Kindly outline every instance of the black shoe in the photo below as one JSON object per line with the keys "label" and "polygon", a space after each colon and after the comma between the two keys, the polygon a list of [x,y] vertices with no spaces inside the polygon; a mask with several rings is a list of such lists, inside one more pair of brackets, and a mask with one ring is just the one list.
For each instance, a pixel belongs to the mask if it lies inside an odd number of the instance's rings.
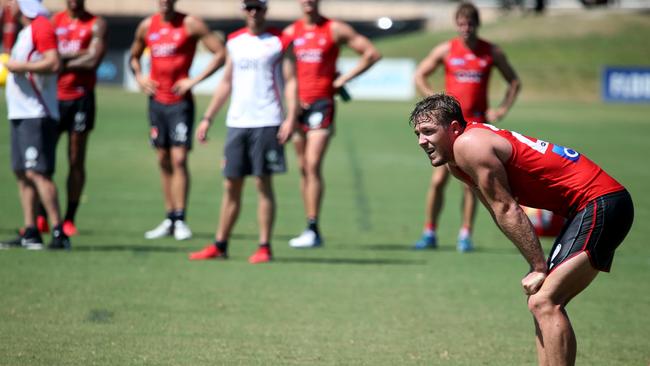
{"label": "black shoe", "polygon": [[69,237],[65,235],[62,229],[61,225],[57,225],[52,231],[52,240],[47,249],[54,250],[69,250],[71,247],[71,245]]}
{"label": "black shoe", "polygon": [[43,243],[40,234],[36,228],[27,228],[21,231],[16,238],[5,241],[0,242],[0,249],[8,249],[14,247],[22,247],[29,250],[39,250],[43,249]]}

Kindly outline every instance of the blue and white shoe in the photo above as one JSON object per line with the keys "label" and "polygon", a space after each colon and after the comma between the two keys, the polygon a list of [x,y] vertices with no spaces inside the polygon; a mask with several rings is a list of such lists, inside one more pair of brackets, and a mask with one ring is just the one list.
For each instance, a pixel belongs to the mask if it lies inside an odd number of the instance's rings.
{"label": "blue and white shoe", "polygon": [[424,232],[421,237],[415,244],[413,248],[413,249],[417,250],[432,249],[436,249],[437,247],[437,239],[435,233],[425,232]]}
{"label": "blue and white shoe", "polygon": [[469,236],[464,238],[459,238],[457,244],[457,248],[458,252],[464,253],[473,251],[474,249],[472,241],[470,237]]}

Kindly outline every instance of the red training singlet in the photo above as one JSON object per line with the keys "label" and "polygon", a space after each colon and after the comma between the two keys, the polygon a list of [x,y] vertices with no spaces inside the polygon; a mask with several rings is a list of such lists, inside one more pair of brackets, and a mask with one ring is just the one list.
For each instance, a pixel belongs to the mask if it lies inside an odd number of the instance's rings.
{"label": "red training singlet", "polygon": [[196,40],[188,35],[184,25],[185,14],[178,13],[171,22],[165,22],[160,13],[152,15],[150,26],[146,35],[146,43],[151,55],[151,79],[159,84],[153,99],[164,104],[173,104],[185,99],[189,95],[177,95],[171,91],[173,85],[179,80],[188,77],[196,48]]}
{"label": "red training singlet", "polygon": [[[66,10],[54,15],[52,20],[57,37],[58,49],[62,55],[69,54],[75,54],[87,50],[93,37],[93,30],[97,17],[88,13],[78,19],[71,18]],[[57,96],[59,100],[73,100],[79,98],[94,90],[96,82],[96,70],[83,69],[85,70],[68,70],[64,71],[59,75]]]}
{"label": "red training singlet", "polygon": [[320,99],[332,99],[334,94],[332,84],[336,76],[336,63],[339,53],[339,47],[334,41],[331,28],[332,21],[324,17],[323,22],[306,28],[302,18],[293,23],[294,32],[293,41],[293,51],[296,57],[296,66],[298,85],[298,94],[301,102],[310,104]]}
{"label": "red training singlet", "polygon": [[444,60],[445,70],[445,84],[446,92],[459,100],[462,109],[463,115],[467,122],[485,122],[485,115],[488,105],[488,84],[493,63],[492,45],[485,41],[478,39],[476,50],[468,49],[460,38],[455,38],[450,41],[450,50]]}
{"label": "red training singlet", "polygon": [[[588,158],[569,148],[522,135],[516,132],[500,129],[488,124],[473,123],[467,125],[464,133],[475,128],[491,131],[508,140],[512,147],[512,154],[505,166],[512,195],[520,204],[530,207],[546,209],[565,217],[569,217],[581,210],[592,200],[603,195],[623,190],[624,187]],[[466,175],[465,180],[471,184],[471,179]]]}
{"label": "red training singlet", "polygon": [[2,43],[3,47],[6,52],[10,52],[15,42],[17,36],[18,30],[19,17],[12,15],[10,5],[5,5],[2,9],[2,16],[1,20],[2,24]]}

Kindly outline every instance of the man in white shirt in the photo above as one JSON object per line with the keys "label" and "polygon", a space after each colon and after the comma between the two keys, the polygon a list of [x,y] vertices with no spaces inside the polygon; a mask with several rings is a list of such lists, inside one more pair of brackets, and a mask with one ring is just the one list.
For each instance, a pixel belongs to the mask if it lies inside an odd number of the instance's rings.
{"label": "man in white shirt", "polygon": [[[267,262],[272,259],[270,240],[275,214],[275,201],[272,184],[272,175],[286,171],[283,145],[288,139],[296,126],[297,90],[293,61],[284,57],[289,42],[281,36],[281,30],[266,28],[267,0],[247,0],[241,2],[246,18],[246,27],[229,35],[226,45],[227,55],[223,78],[216,89],[212,99],[196,131],[196,138],[204,143],[213,117],[231,95],[231,101],[226,120],[228,131],[224,153],[224,187],[219,224],[214,241],[201,250],[190,254],[190,260],[199,260],[217,258],[227,259],[228,241],[240,210],[242,190],[245,176],[251,175],[255,177],[259,198],[258,204],[259,248],[249,259],[251,264]],[[286,117],[281,98],[283,83],[286,103]]]}
{"label": "man in white shirt", "polygon": [[15,13],[20,13],[20,19],[23,27],[12,50],[10,59],[5,65],[10,73],[7,80],[6,93],[8,115],[11,125],[11,153],[12,167],[17,179],[21,204],[24,218],[24,227],[18,238],[1,243],[0,247],[20,246],[30,249],[42,249],[42,239],[35,225],[35,203],[40,201],[44,206],[50,221],[54,225],[50,249],[69,249],[70,243],[62,228],[56,186],[52,179],[55,167],[55,152],[59,114],[57,99],[57,74],[61,65],[54,28],[47,17],[48,13],[39,0],[8,0],[9,8]]}

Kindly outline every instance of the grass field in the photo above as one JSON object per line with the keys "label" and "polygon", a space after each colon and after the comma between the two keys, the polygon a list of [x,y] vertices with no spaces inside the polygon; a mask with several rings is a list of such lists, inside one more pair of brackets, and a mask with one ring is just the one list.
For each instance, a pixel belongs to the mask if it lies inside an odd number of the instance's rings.
{"label": "grass field", "polygon": [[[519,282],[528,268],[518,252],[496,228],[482,208],[478,216],[475,239],[479,248],[472,254],[457,254],[454,241],[459,221],[459,184],[451,182],[441,225],[441,247],[434,252],[414,252],[409,249],[421,230],[424,194],[431,170],[406,121],[413,103],[374,103],[357,101],[339,107],[337,134],[326,160],[327,193],[321,220],[327,246],[318,250],[299,251],[288,248],[287,240],[302,229],[304,222],[295,162],[289,146],[290,172],[276,179],[278,216],[274,238],[275,263],[252,266],[245,261],[256,247],[255,193],[250,183],[245,193],[243,208],[232,242],[229,262],[188,262],[187,253],[210,242],[216,225],[221,191],[220,160],[225,127],[217,121],[208,146],[197,146],[191,156],[192,186],[188,218],[196,237],[185,243],[169,239],[145,242],[142,235],[164,217],[154,152],[147,146],[146,98],[105,87],[98,91],[99,121],[90,143],[88,183],[78,217],[79,235],[73,239],[73,251],[62,253],[10,250],[0,252],[0,365],[535,365],[533,324]],[[578,339],[578,365],[647,365],[650,361],[650,248],[646,242],[650,234],[650,171],[648,167],[649,105],[606,105],[597,101],[597,74],[568,73],[584,79],[589,88],[571,98],[553,94],[553,81],[538,86],[527,78],[534,73],[523,67],[524,95],[501,126],[569,146],[589,156],[628,187],[636,203],[635,225],[616,256],[612,273],[602,275],[568,307]],[[9,168],[8,127],[0,129],[0,236],[12,236],[21,223],[15,184]],[[581,35],[568,34],[563,39],[556,34],[549,42],[550,65],[557,64],[561,47],[607,48],[600,43],[579,42]],[[515,38],[501,42],[515,65],[536,65],[527,44]],[[416,59],[441,35],[413,35],[400,40]],[[623,26],[605,39],[629,39],[642,48],[644,39]],[[498,38],[504,27],[523,26],[518,19],[485,28],[487,34]],[[60,158],[56,178],[62,194],[67,166]],[[389,56],[398,46],[393,39],[378,44]],[[208,101],[202,96],[197,103],[201,112]],[[648,22],[631,16],[621,22]],[[4,103],[0,102],[0,115],[6,115]]]}

